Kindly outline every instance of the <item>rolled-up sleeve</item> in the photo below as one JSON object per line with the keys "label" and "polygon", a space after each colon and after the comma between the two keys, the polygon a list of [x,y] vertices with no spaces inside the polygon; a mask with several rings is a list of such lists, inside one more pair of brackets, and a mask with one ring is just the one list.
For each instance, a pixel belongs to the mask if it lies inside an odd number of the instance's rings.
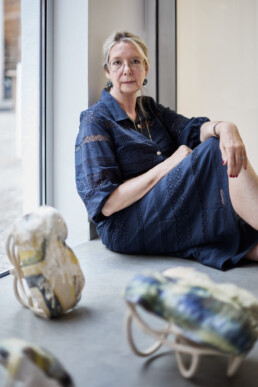
{"label": "rolled-up sleeve", "polygon": [[210,120],[206,117],[196,117],[188,118],[182,115],[177,113],[169,108],[162,106],[164,105],[158,105],[159,115],[161,120],[177,144],[177,146],[186,145],[192,149],[200,144],[200,128],[202,124]]}
{"label": "rolled-up sleeve", "polygon": [[76,182],[77,190],[87,209],[89,217],[96,223],[103,218],[101,211],[108,197],[111,193],[122,181],[122,177],[120,169],[116,161],[112,138],[105,127],[105,122],[100,117],[92,116],[90,111],[81,112],[80,121],[80,129],[76,140],[75,153]]}
{"label": "rolled-up sleeve", "polygon": [[186,125],[182,128],[181,127],[180,133],[177,140],[178,142],[178,146],[182,145],[186,145],[192,149],[193,149],[200,144],[200,129],[203,123],[204,123],[210,120],[206,117],[196,117],[189,119]]}

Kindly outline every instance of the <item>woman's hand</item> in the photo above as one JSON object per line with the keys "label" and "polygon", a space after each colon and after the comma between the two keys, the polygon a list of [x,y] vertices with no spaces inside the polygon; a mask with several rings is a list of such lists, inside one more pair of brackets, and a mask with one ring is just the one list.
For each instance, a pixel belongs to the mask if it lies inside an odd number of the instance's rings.
{"label": "woman's hand", "polygon": [[247,157],[245,146],[240,135],[237,127],[233,123],[227,122],[220,122],[217,126],[219,132],[220,144],[221,153],[222,153],[223,164],[228,166],[228,177],[237,177],[239,174],[242,168],[246,169],[248,160]]}
{"label": "woman's hand", "polygon": [[[235,124],[228,122],[220,121],[218,122],[207,122],[202,125],[200,131],[200,137],[201,141],[204,141],[210,137],[214,136],[219,137],[220,143],[220,147],[222,158],[223,165],[227,165],[228,169],[228,177],[237,177],[239,174],[242,168],[246,169],[248,161],[245,146],[239,133],[237,126]],[[214,132],[214,126],[216,123],[216,128]]]}

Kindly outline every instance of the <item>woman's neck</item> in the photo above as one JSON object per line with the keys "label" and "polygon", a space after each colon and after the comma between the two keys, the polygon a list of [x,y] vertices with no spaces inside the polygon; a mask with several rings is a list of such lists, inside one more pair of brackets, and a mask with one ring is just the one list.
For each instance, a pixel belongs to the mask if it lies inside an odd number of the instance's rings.
{"label": "woman's neck", "polygon": [[133,121],[136,121],[137,115],[136,105],[136,101],[137,95],[135,94],[128,96],[128,95],[125,97],[121,95],[114,95],[111,90],[110,94],[114,97],[119,104],[120,106]]}

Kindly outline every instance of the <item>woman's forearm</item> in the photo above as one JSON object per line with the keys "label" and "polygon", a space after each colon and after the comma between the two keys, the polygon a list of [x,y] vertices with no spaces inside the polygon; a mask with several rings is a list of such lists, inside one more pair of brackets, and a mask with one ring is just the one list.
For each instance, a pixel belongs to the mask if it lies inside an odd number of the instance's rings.
{"label": "woman's forearm", "polygon": [[230,122],[224,121],[208,121],[210,122],[206,122],[201,126],[200,131],[200,139],[202,143],[204,141],[209,138],[213,136],[219,138],[221,137],[221,132],[230,131],[237,131],[237,129],[236,125]]}
{"label": "woman's forearm", "polygon": [[130,179],[126,181],[120,185],[111,193],[102,209],[102,214],[108,217],[114,213],[123,209],[131,205],[146,195],[168,172],[179,164],[192,150],[186,146],[183,145],[178,148],[171,156],[160,163],[148,171],[134,178]]}
{"label": "woman's forearm", "polygon": [[201,126],[200,131],[200,139],[202,143],[210,137],[214,136],[219,138],[220,136],[220,132],[221,126],[228,124],[227,122],[219,121],[208,121],[210,122],[206,122]]}
{"label": "woman's forearm", "polygon": [[118,211],[129,206],[142,198],[147,193],[157,184],[159,180],[163,178],[168,172],[167,166],[162,162],[143,174],[136,177],[130,179],[126,181],[120,185],[111,193],[106,202],[102,210],[102,215],[109,216]]}

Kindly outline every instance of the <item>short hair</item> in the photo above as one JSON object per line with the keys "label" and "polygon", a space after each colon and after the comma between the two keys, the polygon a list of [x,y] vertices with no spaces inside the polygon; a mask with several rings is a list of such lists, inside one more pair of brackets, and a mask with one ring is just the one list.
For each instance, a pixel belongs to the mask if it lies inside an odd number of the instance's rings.
{"label": "short hair", "polygon": [[138,36],[134,34],[127,31],[123,31],[121,32],[115,32],[106,39],[103,45],[104,69],[106,70],[108,67],[110,50],[115,44],[124,41],[129,42],[133,44],[142,56],[144,58],[145,64],[149,70],[150,65],[150,61],[148,53],[148,49],[144,41]]}

